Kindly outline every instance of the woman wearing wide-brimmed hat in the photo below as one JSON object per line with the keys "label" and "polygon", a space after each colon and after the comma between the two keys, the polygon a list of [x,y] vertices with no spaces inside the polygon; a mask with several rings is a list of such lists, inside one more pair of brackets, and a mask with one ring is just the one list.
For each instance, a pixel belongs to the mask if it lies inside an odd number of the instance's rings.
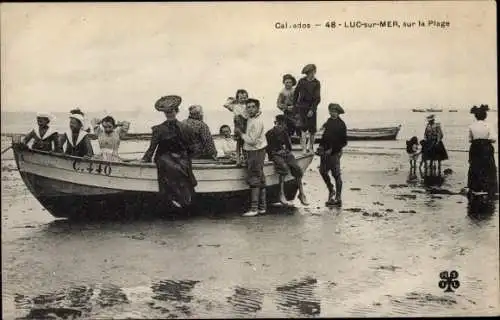
{"label": "woman wearing wide-brimmed hat", "polygon": [[24,138],[23,141],[24,144],[28,144],[33,139],[32,149],[36,150],[45,151],[56,151],[59,149],[58,144],[58,136],[57,131],[53,130],[49,124],[54,118],[51,114],[47,113],[38,113],[36,118],[37,120],[37,126],[32,129]]}
{"label": "woman wearing wide-brimmed hat", "polygon": [[494,131],[485,121],[489,108],[486,104],[479,107],[475,106],[471,108],[470,112],[478,120],[469,126],[469,139],[471,144],[469,151],[469,162],[468,183],[469,195],[480,192],[486,192],[491,200],[498,190],[497,175],[497,171],[494,156],[494,149],[493,144],[496,140],[497,135]]}
{"label": "woman wearing wide-brimmed hat", "polygon": [[[440,175],[441,173],[441,161],[448,159],[448,155],[446,149],[442,140],[443,140],[444,135],[442,131],[441,124],[436,122],[434,115],[430,115],[426,117],[428,121],[424,134],[424,141],[423,152],[424,158],[430,161],[429,169],[431,174],[435,174],[436,172],[435,161],[438,165],[437,170],[437,174]],[[427,164],[426,166],[426,176],[427,174]]]}
{"label": "woman wearing wide-brimmed hat", "polygon": [[297,124],[296,114],[293,102],[294,97],[294,93],[295,87],[297,83],[296,79],[290,74],[284,74],[282,81],[284,88],[280,92],[278,96],[277,102],[277,106],[283,113],[286,119],[287,133],[291,136],[298,132],[296,124]]}
{"label": "woman wearing wide-brimmed hat", "polygon": [[301,132],[301,143],[302,149],[306,152],[313,150],[314,141],[315,134],[317,130],[317,107],[321,101],[320,88],[320,82],[315,77],[317,69],[314,64],[307,64],[302,70],[302,74],[307,75],[299,80],[294,92],[293,104],[296,108],[299,118],[299,125]]}
{"label": "woman wearing wide-brimmed hat", "polygon": [[[165,113],[166,121],[158,125],[152,127],[152,136],[150,146],[142,158],[142,162],[151,162],[152,160],[157,164],[159,189],[160,193],[165,194],[165,199],[169,200],[177,207],[189,207],[192,203],[195,193],[194,187],[198,184],[192,171],[192,163],[191,161],[194,150],[194,136],[190,127],[177,120],[176,116],[179,111],[179,106],[182,100],[181,97],[174,95],[169,95],[160,98],[155,104],[155,110]],[[153,160],[153,153],[155,156]]]}

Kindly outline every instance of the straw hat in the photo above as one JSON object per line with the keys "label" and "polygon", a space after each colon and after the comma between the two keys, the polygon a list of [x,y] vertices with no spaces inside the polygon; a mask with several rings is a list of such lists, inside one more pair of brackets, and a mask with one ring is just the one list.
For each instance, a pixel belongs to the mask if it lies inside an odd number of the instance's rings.
{"label": "straw hat", "polygon": [[182,97],[175,95],[166,95],[168,96],[164,96],[157,100],[154,106],[157,111],[162,111],[162,112],[167,110],[173,108],[178,112],[179,108],[178,108],[182,101]]}
{"label": "straw hat", "polygon": [[308,64],[303,68],[301,73],[303,74],[307,74],[312,71],[316,71],[317,69],[315,65],[313,64]]}
{"label": "straw hat", "polygon": [[344,110],[339,104],[335,103],[330,103],[328,106],[328,110],[331,111],[335,111],[339,114],[344,114],[345,112]]}
{"label": "straw hat", "polygon": [[425,118],[428,120],[434,120],[435,119],[435,115],[431,114],[432,115],[429,115]]}
{"label": "straw hat", "polygon": [[470,113],[474,114],[478,112],[485,112],[489,111],[489,106],[484,104],[481,104],[480,107],[475,106],[475,105],[471,108]]}
{"label": "straw hat", "polygon": [[292,86],[295,86],[297,83],[296,79],[290,74],[285,74],[282,81],[283,83],[287,80],[291,80],[292,82]]}

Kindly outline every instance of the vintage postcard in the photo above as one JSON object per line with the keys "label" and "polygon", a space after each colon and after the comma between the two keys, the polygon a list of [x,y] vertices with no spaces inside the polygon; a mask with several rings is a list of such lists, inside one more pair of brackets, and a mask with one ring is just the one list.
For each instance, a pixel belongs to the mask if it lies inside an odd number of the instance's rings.
{"label": "vintage postcard", "polygon": [[378,317],[489,316],[500,315],[499,276],[498,149],[496,2],[490,1],[311,1],[303,2],[1,3],[1,101],[2,311],[4,319]]}

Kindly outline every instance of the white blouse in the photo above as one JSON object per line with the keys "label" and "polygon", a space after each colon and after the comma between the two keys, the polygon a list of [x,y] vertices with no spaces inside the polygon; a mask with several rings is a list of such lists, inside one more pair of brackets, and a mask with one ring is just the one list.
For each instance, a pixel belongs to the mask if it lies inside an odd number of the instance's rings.
{"label": "white blouse", "polygon": [[485,121],[481,120],[477,120],[476,122],[472,123],[469,127],[469,139],[470,141],[478,139],[489,139],[495,141],[496,139],[496,135],[490,127]]}

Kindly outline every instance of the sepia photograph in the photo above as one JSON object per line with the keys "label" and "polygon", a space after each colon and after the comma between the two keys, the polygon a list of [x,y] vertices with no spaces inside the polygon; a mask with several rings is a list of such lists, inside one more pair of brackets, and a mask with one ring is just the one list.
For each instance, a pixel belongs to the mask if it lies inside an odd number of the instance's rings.
{"label": "sepia photograph", "polygon": [[500,316],[497,36],[496,1],[340,1],[174,2],[0,3],[1,87],[1,201],[2,319],[102,319],[376,317]]}

